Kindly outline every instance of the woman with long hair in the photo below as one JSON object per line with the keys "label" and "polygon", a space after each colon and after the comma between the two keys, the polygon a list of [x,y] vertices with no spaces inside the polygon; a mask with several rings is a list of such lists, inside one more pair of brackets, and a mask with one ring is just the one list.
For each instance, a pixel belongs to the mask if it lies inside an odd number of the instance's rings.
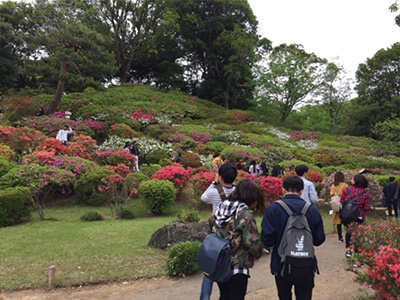
{"label": "woman with long hair", "polygon": [[[352,185],[345,189],[342,194],[340,202],[343,203],[350,200],[355,202],[358,208],[358,217],[355,223],[362,224],[365,220],[365,212],[369,210],[371,202],[369,192],[366,190],[368,186],[368,180],[361,174],[356,174],[352,179]],[[347,251],[346,252],[346,257],[352,257],[351,247],[350,243],[351,233],[348,228],[349,223],[342,223],[346,228],[346,234],[345,239]]]}
{"label": "woman with long hair", "polygon": [[255,160],[251,160],[249,167],[248,172],[255,177],[257,177],[257,165]]}
{"label": "woman with long hair", "polygon": [[220,300],[240,300],[244,299],[246,294],[249,275],[249,270],[254,264],[254,260],[259,258],[262,253],[261,244],[259,240],[257,225],[253,213],[258,211],[262,213],[265,209],[265,202],[263,193],[260,187],[252,181],[244,179],[239,183],[234,191],[230,194],[228,199],[220,203],[215,213],[210,219],[210,225],[212,225],[212,230],[218,235],[224,238],[230,239],[230,243],[232,270],[232,276],[229,281],[222,283],[218,283],[220,291]]}
{"label": "woman with long hair", "polygon": [[[348,187],[348,185],[345,181],[344,174],[340,171],[335,173],[334,178],[334,182],[331,187],[330,192],[330,196],[341,196],[343,191]],[[332,220],[333,226],[336,226],[338,237],[339,242],[343,242],[342,228],[342,224],[339,216],[339,212],[335,211],[333,211]]]}

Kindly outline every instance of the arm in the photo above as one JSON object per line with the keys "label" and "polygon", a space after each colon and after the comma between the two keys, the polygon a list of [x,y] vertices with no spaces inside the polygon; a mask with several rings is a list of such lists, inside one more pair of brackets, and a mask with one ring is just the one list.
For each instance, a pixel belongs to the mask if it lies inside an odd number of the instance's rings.
{"label": "arm", "polygon": [[217,194],[219,198],[219,196],[218,192],[215,186],[214,181],[204,192],[201,196],[201,201],[212,204],[215,197]]}
{"label": "arm", "polygon": [[370,208],[371,203],[370,199],[370,195],[367,191],[363,196],[363,209],[364,211],[368,211]]}
{"label": "arm", "polygon": [[348,189],[346,188],[344,188],[342,194],[341,193],[341,198],[340,203],[343,203],[345,198],[346,198]]}
{"label": "arm", "polygon": [[322,244],[325,240],[326,237],[325,237],[323,221],[319,212],[317,208],[315,207],[311,207],[310,210],[310,214],[308,218],[308,220],[309,224],[313,224],[311,228],[313,237],[313,242],[314,246],[318,246]]}
{"label": "arm", "polygon": [[334,184],[333,183],[330,189],[330,196],[333,196],[334,194],[334,190],[333,192],[334,188]]}
{"label": "arm", "polygon": [[274,220],[273,215],[274,215],[273,211],[273,207],[271,204],[266,210],[263,217],[261,225],[261,230],[262,228],[261,235],[261,239],[265,246],[270,247],[276,245],[277,238],[277,234],[275,229],[274,226]]}
{"label": "arm", "polygon": [[314,184],[311,184],[310,187],[309,194],[309,198],[312,204],[317,205],[318,205],[318,199],[317,192],[316,192]]}
{"label": "arm", "polygon": [[255,258],[258,259],[262,254],[262,250],[258,235],[258,231],[256,221],[255,219],[252,215],[249,219],[249,217],[244,218],[240,223],[238,227],[238,229],[242,231],[242,246],[246,249],[248,249],[250,255]]}

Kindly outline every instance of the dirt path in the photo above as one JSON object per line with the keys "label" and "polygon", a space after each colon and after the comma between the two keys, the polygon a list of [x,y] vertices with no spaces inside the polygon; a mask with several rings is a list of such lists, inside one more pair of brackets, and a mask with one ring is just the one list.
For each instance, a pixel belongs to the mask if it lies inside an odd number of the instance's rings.
{"label": "dirt path", "polygon": [[[200,288],[202,277],[201,273],[184,279],[174,280],[166,277],[128,282],[73,288],[57,289],[53,291],[39,290],[31,290],[8,293],[0,293],[0,300],[117,300],[165,300],[169,299],[180,300],[195,300],[199,299]],[[336,235],[327,235],[327,240],[321,247],[315,248],[319,263],[320,275],[316,276],[313,299],[322,300],[350,300],[359,295],[364,295],[359,284],[353,282],[354,273],[346,270],[348,265],[344,257],[345,248],[343,243],[338,243]],[[248,287],[247,300],[277,299],[277,295],[274,280],[269,270],[270,255],[264,255],[261,259],[257,261],[254,268],[250,270],[251,276]],[[211,300],[217,300],[219,296],[218,288],[215,284]]]}

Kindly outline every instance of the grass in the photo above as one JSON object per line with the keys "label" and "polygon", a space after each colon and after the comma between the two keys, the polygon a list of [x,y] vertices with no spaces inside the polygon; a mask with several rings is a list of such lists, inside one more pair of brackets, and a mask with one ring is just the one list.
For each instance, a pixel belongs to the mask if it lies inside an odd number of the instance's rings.
{"label": "grass", "polygon": [[[29,222],[16,226],[0,228],[0,291],[43,287],[47,286],[48,270],[51,265],[56,266],[56,286],[73,286],[85,283],[94,283],[153,277],[166,275],[166,251],[148,247],[147,242],[155,231],[175,219],[178,211],[191,205],[182,203],[176,205],[166,216],[156,217],[150,215],[137,199],[127,203],[126,207],[135,212],[136,218],[131,220],[114,220],[114,211],[108,207],[59,206],[46,209],[45,214],[46,220],[41,221],[35,211]],[[84,222],[79,219],[84,213],[94,210],[105,215],[106,221]],[[332,231],[331,218],[326,207],[322,207],[320,211],[323,218],[326,234]],[[210,213],[208,209],[200,211],[201,222],[207,220]],[[257,223],[260,229],[262,217],[257,215]]]}

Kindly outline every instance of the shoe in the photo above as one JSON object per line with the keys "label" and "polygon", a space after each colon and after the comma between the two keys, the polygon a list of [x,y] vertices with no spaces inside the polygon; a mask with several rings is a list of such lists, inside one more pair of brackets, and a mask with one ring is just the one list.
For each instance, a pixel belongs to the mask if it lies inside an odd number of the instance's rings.
{"label": "shoe", "polygon": [[339,238],[338,241],[342,243],[344,242],[343,238]]}
{"label": "shoe", "polygon": [[353,268],[363,268],[366,266],[364,264],[360,263],[354,263],[353,266]]}
{"label": "shoe", "polygon": [[349,249],[348,252],[347,250],[345,254],[346,258],[351,258],[352,257],[352,253]]}

